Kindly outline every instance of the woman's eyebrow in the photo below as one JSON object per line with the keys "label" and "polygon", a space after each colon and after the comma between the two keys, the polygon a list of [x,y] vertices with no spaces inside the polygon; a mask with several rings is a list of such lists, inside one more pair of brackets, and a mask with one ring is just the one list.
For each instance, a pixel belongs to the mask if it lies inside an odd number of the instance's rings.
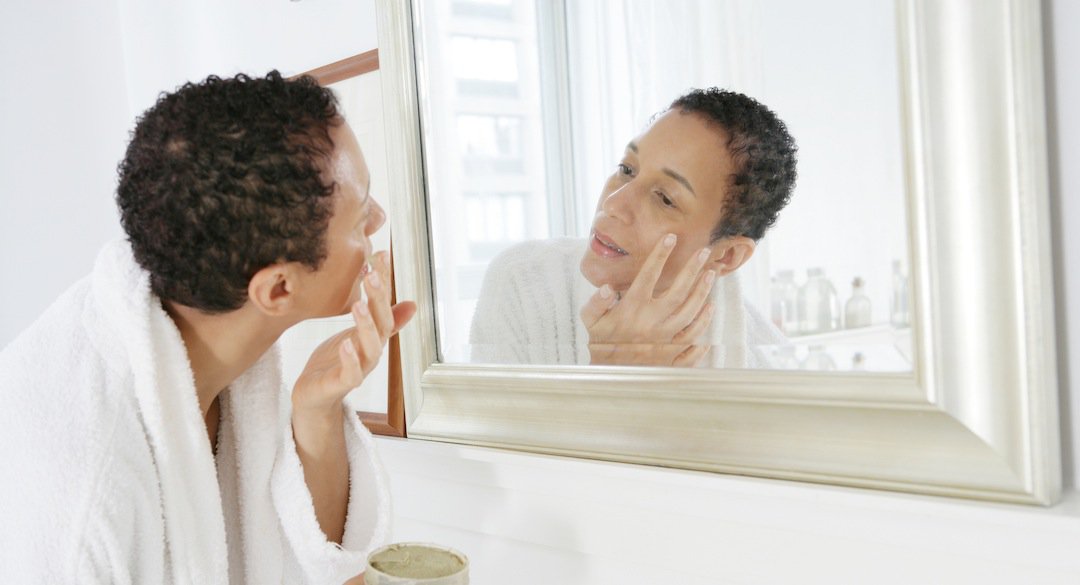
{"label": "woman's eyebrow", "polygon": [[[663,171],[677,181],[686,187],[695,198],[697,196],[695,191],[688,180],[681,174],[669,168],[664,168]],[[630,141],[627,145],[626,149],[638,155],[638,146],[634,141]]]}
{"label": "woman's eyebrow", "polygon": [[689,182],[684,176],[669,168],[664,168],[663,172],[671,177],[683,185],[696,197],[696,193],[695,191]]}

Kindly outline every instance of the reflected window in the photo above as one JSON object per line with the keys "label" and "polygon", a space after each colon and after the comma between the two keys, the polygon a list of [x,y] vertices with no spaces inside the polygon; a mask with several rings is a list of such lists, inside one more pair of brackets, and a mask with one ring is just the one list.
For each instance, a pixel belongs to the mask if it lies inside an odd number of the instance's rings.
{"label": "reflected window", "polygon": [[507,21],[513,19],[513,5],[512,0],[454,0],[452,7],[453,16],[483,18]]}
{"label": "reflected window", "polygon": [[462,114],[457,117],[459,146],[463,159],[464,168],[467,173],[519,174],[523,172],[521,123],[521,117]]}
{"label": "reflected window", "polygon": [[432,126],[426,135],[433,162],[430,196],[432,239],[452,245],[434,247],[434,275],[439,293],[437,309],[442,355],[451,362],[467,359],[467,344],[449,342],[466,337],[487,265],[501,251],[518,242],[551,236],[552,214],[548,198],[562,186],[550,184],[550,149],[560,148],[544,133],[545,106],[537,45],[538,7],[534,0],[423,0],[434,16],[422,32],[427,65],[434,74],[429,77],[431,95],[439,97],[425,105],[432,109]]}
{"label": "reflected window", "polygon": [[450,39],[452,72],[457,81],[457,90],[464,95],[472,95],[498,97],[514,96],[518,94],[518,82],[519,78],[517,48],[517,43],[511,40],[457,35]]}
{"label": "reflected window", "polygon": [[466,224],[470,261],[488,262],[509,245],[526,239],[529,231],[526,221],[525,212],[528,196],[528,192],[469,192],[465,194]]}

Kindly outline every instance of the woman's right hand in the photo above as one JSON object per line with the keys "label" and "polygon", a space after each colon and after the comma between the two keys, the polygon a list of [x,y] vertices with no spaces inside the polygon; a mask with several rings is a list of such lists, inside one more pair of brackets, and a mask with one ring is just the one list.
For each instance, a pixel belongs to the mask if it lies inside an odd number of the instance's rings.
{"label": "woman's right hand", "polygon": [[620,296],[605,283],[581,309],[580,314],[589,336],[590,363],[610,365],[651,365],[692,367],[700,363],[712,347],[701,339],[711,322],[714,310],[708,299],[717,274],[712,270],[703,270],[711,252],[707,247],[690,259],[666,291],[656,293],[656,285],[675,245],[676,235],[668,234],[657,243],[627,291]]}

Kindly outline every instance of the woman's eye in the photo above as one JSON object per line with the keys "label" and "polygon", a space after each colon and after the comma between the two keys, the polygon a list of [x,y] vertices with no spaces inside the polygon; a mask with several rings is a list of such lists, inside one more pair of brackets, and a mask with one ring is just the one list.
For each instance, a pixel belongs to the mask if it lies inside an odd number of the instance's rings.
{"label": "woman's eye", "polygon": [[656,193],[658,199],[664,206],[673,208],[676,207],[675,202],[670,198],[662,192],[658,191]]}
{"label": "woman's eye", "polygon": [[626,176],[632,176],[633,170],[627,165],[623,163],[618,163],[617,168],[619,173]]}

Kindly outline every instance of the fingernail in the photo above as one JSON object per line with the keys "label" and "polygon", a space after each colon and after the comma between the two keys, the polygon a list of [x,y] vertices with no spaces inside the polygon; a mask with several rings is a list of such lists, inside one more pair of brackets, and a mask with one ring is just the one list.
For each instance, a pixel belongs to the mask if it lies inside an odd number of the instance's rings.
{"label": "fingernail", "polygon": [[664,245],[668,247],[672,247],[675,245],[677,238],[675,234],[667,234],[664,240]]}
{"label": "fingernail", "polygon": [[378,272],[371,272],[368,276],[368,280],[370,284],[373,288],[381,288],[381,278]]}
{"label": "fingernail", "polygon": [[716,272],[712,270],[708,270],[705,276],[705,282],[708,283],[712,283],[714,280],[716,276]]}
{"label": "fingernail", "polygon": [[364,303],[359,303],[355,308],[358,315],[363,316],[368,316],[368,306]]}
{"label": "fingernail", "polygon": [[700,263],[706,262],[711,254],[711,250],[708,248],[703,248],[698,255],[698,259]]}
{"label": "fingernail", "polygon": [[602,299],[609,299],[612,295],[612,290],[610,286],[605,284],[599,289],[599,293]]}
{"label": "fingernail", "polygon": [[355,355],[355,349],[351,340],[347,338],[343,343],[344,349],[351,355]]}

